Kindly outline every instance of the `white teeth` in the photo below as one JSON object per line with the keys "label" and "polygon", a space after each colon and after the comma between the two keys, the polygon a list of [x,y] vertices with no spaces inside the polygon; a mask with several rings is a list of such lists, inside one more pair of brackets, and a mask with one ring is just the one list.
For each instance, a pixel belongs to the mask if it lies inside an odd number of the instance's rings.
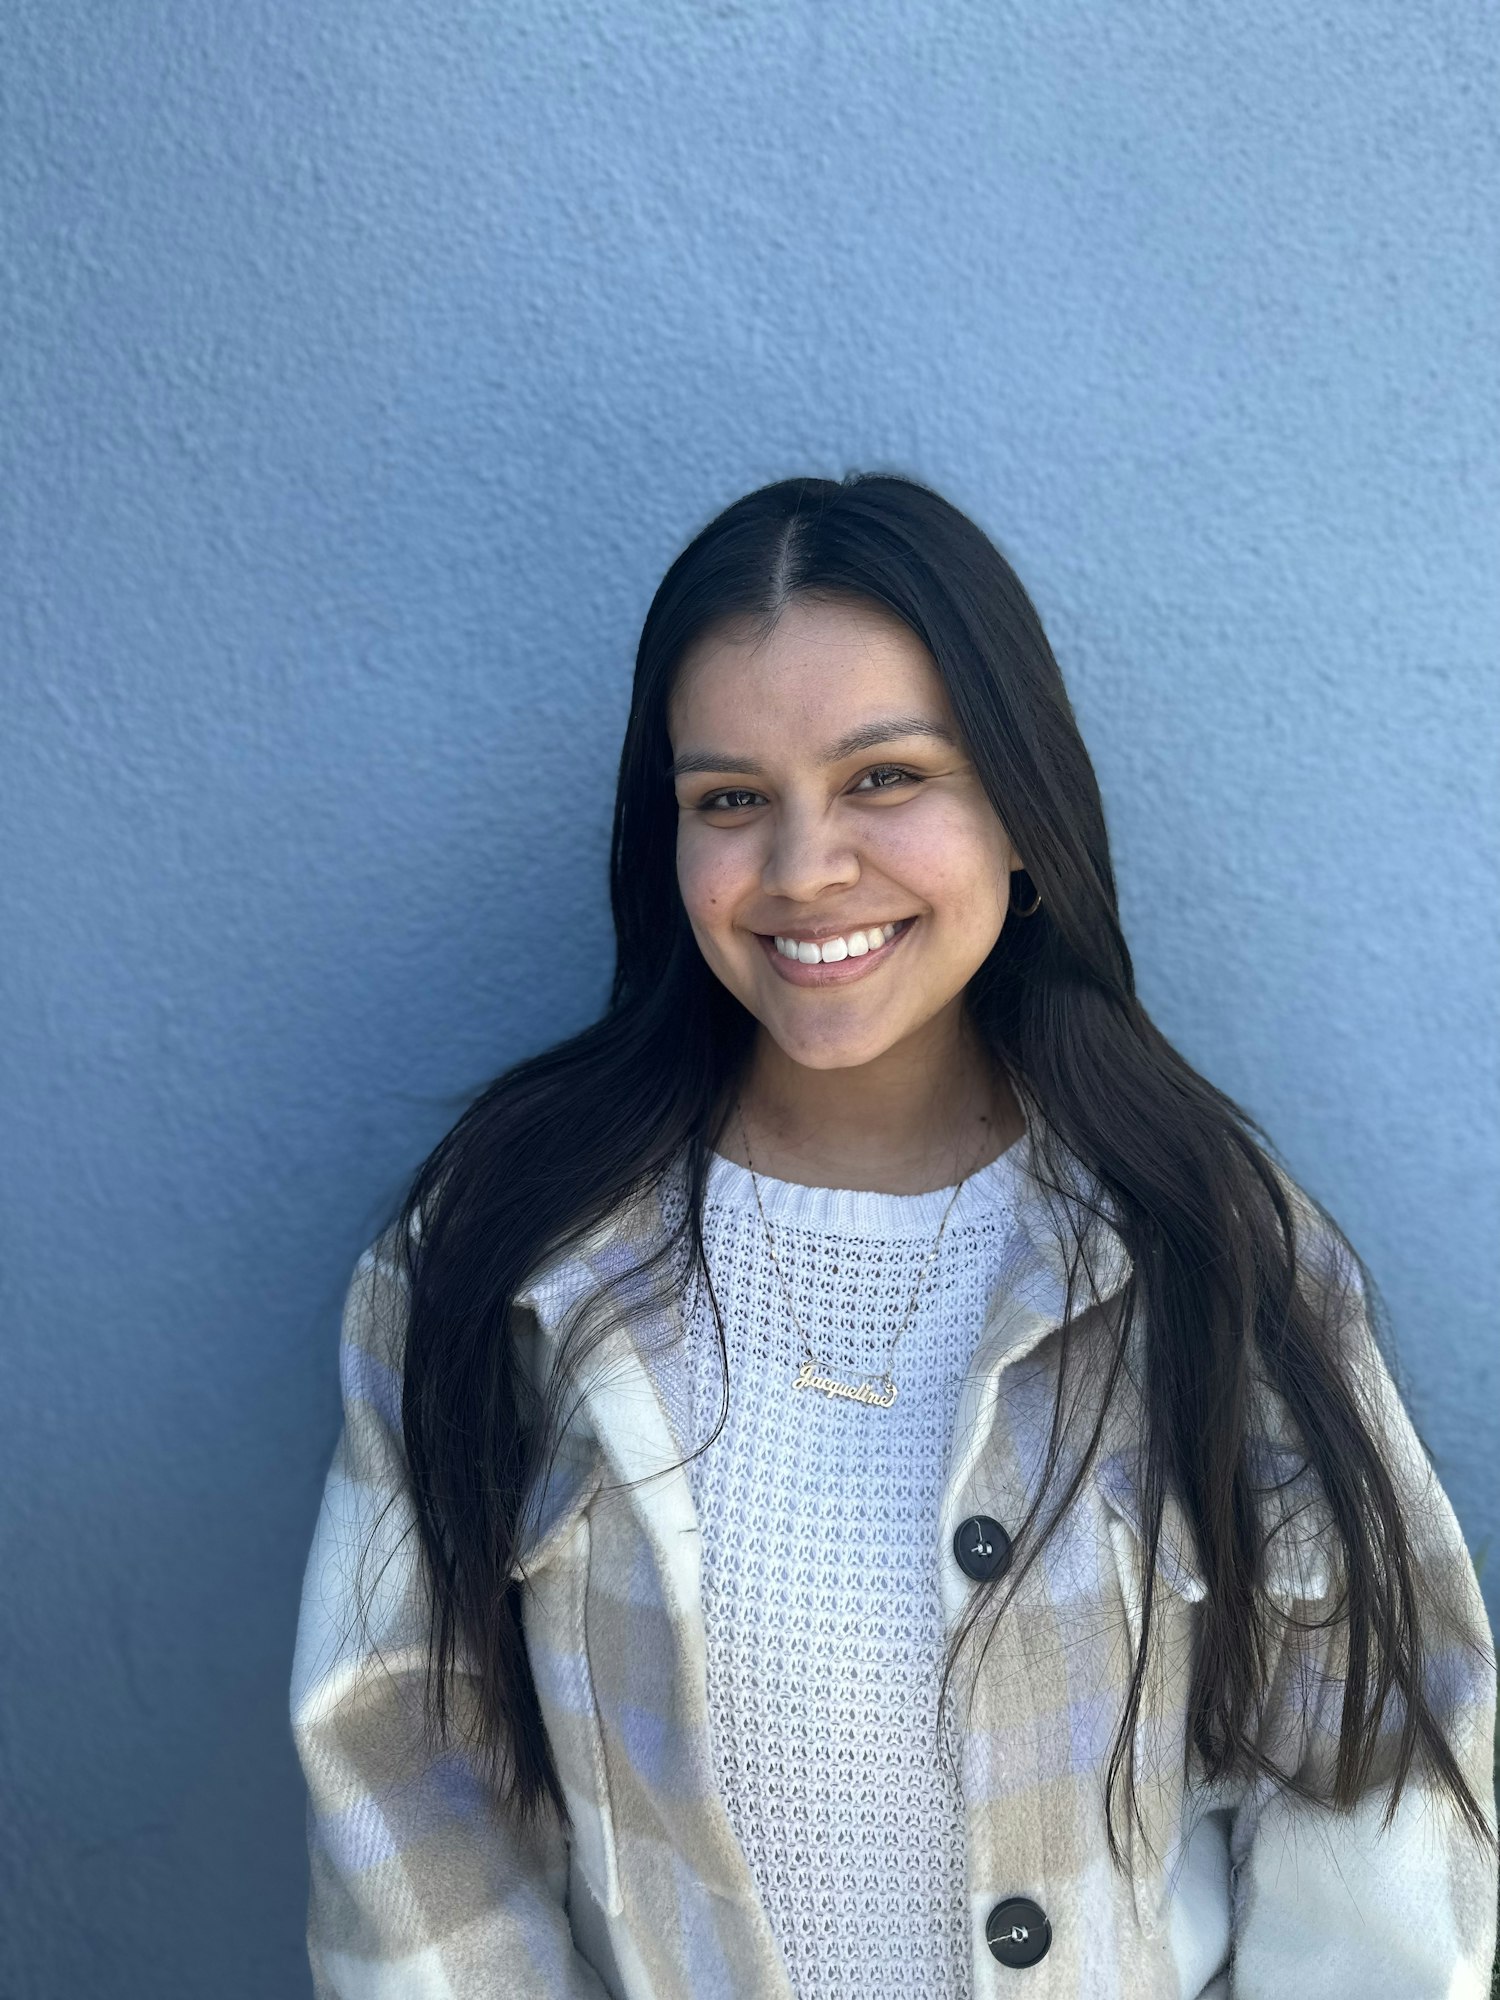
{"label": "white teeth", "polygon": [[878,949],[895,935],[897,927],[893,922],[853,932],[846,937],[829,938],[821,944],[792,940],[777,934],[774,940],[776,949],[781,955],[808,964],[838,962],[847,957],[859,957]]}

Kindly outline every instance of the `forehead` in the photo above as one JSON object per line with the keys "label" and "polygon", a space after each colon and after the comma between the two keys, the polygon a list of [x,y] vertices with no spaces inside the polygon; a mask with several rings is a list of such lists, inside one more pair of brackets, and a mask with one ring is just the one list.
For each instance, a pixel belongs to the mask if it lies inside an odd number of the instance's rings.
{"label": "forehead", "polygon": [[858,710],[898,703],[902,711],[950,723],[952,717],[945,687],[927,648],[903,621],[880,606],[861,600],[798,599],[788,604],[768,636],[742,621],[711,628],[684,655],[669,704],[668,721],[676,748],[678,736],[713,730],[717,722],[732,720],[759,733],[808,727],[830,719],[859,720]]}

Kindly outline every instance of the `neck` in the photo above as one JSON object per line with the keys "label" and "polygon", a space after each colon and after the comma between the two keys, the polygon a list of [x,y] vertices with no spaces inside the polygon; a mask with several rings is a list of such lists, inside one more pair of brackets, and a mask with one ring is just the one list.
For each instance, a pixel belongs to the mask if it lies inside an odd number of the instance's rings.
{"label": "neck", "polygon": [[1024,1116],[1002,1066],[993,1061],[966,1020],[918,1048],[900,1045],[868,1064],[820,1070],[795,1062],[762,1031],[739,1089],[745,1133],[731,1101],[715,1147],[724,1155],[769,1177],[802,1183],[896,1194],[922,1193],[953,1184],[998,1156],[1026,1130]]}

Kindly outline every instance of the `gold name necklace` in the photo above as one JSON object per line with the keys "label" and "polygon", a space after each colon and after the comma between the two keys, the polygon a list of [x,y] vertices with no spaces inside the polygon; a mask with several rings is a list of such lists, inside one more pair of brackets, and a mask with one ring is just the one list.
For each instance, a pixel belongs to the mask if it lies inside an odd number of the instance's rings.
{"label": "gold name necklace", "polygon": [[831,1371],[827,1363],[814,1355],[791,1298],[790,1291],[775,1252],[772,1232],[762,1204],[740,1101],[736,1097],[736,1110],[753,1188],[771,1259],[793,1324],[802,1343],[804,1358],[791,1382],[792,1390],[810,1389],[870,1408],[889,1409],[897,1399],[897,1386],[889,1368],[892,1357],[915,1313],[921,1285],[936,1258],[950,1213],[963,1186],[977,1169],[971,1169],[955,1187],[943,1213],[936,1237],[917,1274],[903,1320],[888,1348],[885,1369],[877,1376],[865,1375],[853,1384],[839,1380]]}

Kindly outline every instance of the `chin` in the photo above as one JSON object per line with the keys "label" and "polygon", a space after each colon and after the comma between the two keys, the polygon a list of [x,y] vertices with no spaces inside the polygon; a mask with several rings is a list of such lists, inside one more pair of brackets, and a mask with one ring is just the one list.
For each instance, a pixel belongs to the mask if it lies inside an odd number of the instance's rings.
{"label": "chin", "polygon": [[785,1039],[768,1023],[762,1022],[762,1027],[789,1060],[811,1070],[824,1071],[862,1067],[876,1060],[894,1046],[898,1038],[893,1036],[845,1043],[821,1041],[802,1044],[795,1038]]}

